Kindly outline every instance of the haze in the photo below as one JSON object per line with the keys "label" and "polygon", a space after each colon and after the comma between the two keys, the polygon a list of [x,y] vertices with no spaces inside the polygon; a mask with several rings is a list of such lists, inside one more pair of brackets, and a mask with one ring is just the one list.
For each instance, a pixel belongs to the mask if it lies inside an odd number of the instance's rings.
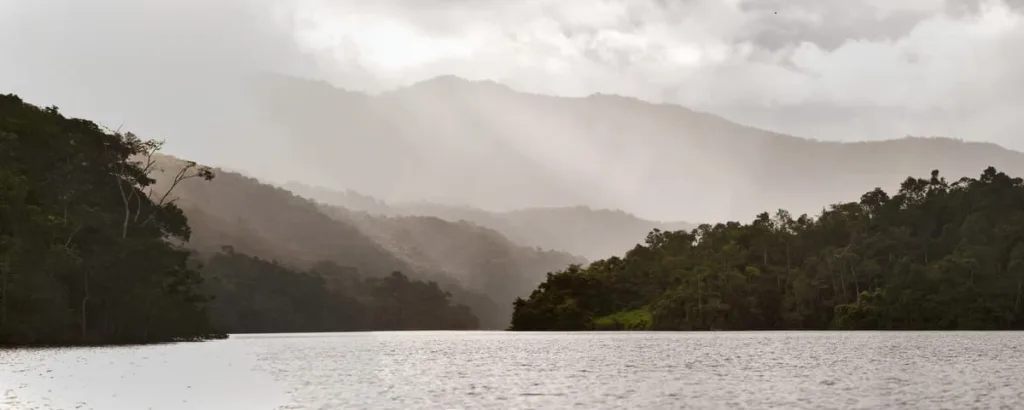
{"label": "haze", "polygon": [[[246,85],[265,72],[328,82],[341,89],[379,93],[445,75],[496,82],[520,91],[564,97],[615,94],[717,114],[735,122],[786,134],[831,141],[881,140],[913,135],[944,136],[1023,149],[1021,110],[1024,106],[1024,3],[1017,1],[720,1],[716,0],[668,1],[335,1],[216,0],[152,1],[106,0],[0,1],[0,92],[13,92],[34,103],[60,106],[62,111],[155,138],[167,138],[167,153],[245,172],[276,183],[294,180],[340,190],[351,188],[392,201],[432,200],[502,210],[527,207],[584,205],[621,209],[652,219],[699,221],[752,217],[751,210],[788,205],[785,201],[751,194],[752,177],[738,169],[750,158],[704,157],[700,151],[684,155],[691,169],[707,169],[716,182],[677,189],[661,180],[712,178],[663,170],[650,159],[666,155],[638,130],[621,130],[621,143],[596,144],[578,122],[556,123],[512,116],[517,108],[498,103],[477,105],[475,116],[489,123],[490,138],[482,142],[465,129],[415,147],[431,164],[390,178],[356,174],[334,164],[342,157],[368,168],[378,162],[401,168],[410,145],[378,145],[353,133],[332,137],[321,127],[298,136],[277,117],[253,115]],[[448,165],[451,157],[470,158],[498,145],[521,156],[481,181],[462,181],[467,171],[498,161],[486,156],[461,168]],[[388,104],[388,121],[436,116],[440,109],[429,104]],[[506,175],[517,173],[562,181],[532,189]],[[354,144],[371,146],[378,156],[343,155]],[[852,199],[838,187],[826,196],[836,200]],[[744,150],[768,149],[765,141],[749,141]],[[559,139],[543,138],[542,129],[557,130]],[[447,179],[453,187],[441,191],[434,186]],[[327,110],[310,104],[293,110]],[[307,128],[329,124],[307,121]],[[871,188],[856,185],[851,193]]]}

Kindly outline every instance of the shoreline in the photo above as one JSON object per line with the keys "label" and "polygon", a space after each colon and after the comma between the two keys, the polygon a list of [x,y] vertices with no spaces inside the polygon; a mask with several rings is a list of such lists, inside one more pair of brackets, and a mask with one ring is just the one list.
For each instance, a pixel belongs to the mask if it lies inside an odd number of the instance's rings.
{"label": "shoreline", "polygon": [[223,333],[217,333],[193,337],[184,337],[170,340],[135,342],[55,342],[33,343],[0,343],[0,350],[13,349],[27,349],[38,348],[42,349],[55,348],[119,347],[146,346],[182,343],[195,343],[229,339],[231,334]]}

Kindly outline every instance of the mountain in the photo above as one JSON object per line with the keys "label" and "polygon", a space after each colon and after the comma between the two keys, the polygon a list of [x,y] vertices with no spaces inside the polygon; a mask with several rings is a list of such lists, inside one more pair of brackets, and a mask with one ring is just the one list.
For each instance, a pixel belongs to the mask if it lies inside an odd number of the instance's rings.
{"label": "mountain", "polygon": [[[214,168],[215,177],[212,181],[186,180],[174,187],[172,194],[191,222],[193,234],[189,245],[200,251],[217,251],[227,244],[243,253],[292,263],[304,267],[320,261],[332,261],[355,268],[364,274],[382,276],[394,271],[408,271],[412,268],[353,226],[336,221],[320,212],[316,205],[283,189],[262,183],[256,179]],[[182,168],[183,161],[172,157],[159,157],[155,175],[158,182],[158,191],[168,189],[172,175]]]}
{"label": "mountain", "polygon": [[618,210],[593,209],[585,206],[540,208],[532,208],[502,212],[488,211],[467,206],[455,206],[422,201],[416,202],[390,204],[380,199],[353,191],[334,191],[327,188],[311,186],[293,181],[281,186],[297,194],[320,202],[377,215],[396,216],[429,216],[455,222],[463,221],[495,230],[515,243],[546,249],[562,250],[592,260],[601,259],[615,255],[640,243],[645,235],[654,229],[667,230],[693,229],[693,225],[681,222],[669,223],[645,220],[634,215]]}
{"label": "mountain", "polygon": [[[443,272],[452,277],[465,287],[482,292],[498,301],[510,301],[527,294],[551,272],[564,268],[571,264],[582,264],[586,261],[563,252],[522,246],[514,243],[497,231],[464,221],[452,222],[429,216],[379,216],[364,212],[355,212],[335,206],[320,205],[323,212],[347,223],[351,223],[415,269],[430,272]],[[511,310],[511,304],[503,304]]]}
{"label": "mountain", "polygon": [[[146,343],[223,338],[229,333],[370,330],[460,330],[480,328],[480,320],[466,304],[453,303],[453,297],[477,304],[485,314],[494,302],[464,290],[456,283],[446,286],[453,294],[434,281],[413,278],[387,269],[410,268],[357,230],[320,214],[317,208],[283,191],[226,171],[217,184],[210,168],[156,154],[161,143],[103,129],[89,120],[63,117],[56,107],[41,108],[24,102],[18,96],[0,94],[0,345]],[[236,252],[235,244],[261,257]],[[491,327],[507,325],[507,316],[496,322]],[[287,259],[284,264],[267,257]]]}
{"label": "mountain", "polygon": [[[521,93],[498,84],[442,77],[374,96],[334,88],[325,83],[267,75],[247,87],[247,100],[264,134],[289,140],[289,158],[300,158],[302,167],[291,166],[300,180],[333,188],[346,188],[393,203],[420,201],[463,204],[476,208],[503,211],[583,205],[601,209],[623,209],[640,216],[693,221],[748,219],[764,209],[786,208],[796,213],[820,212],[822,204],[835,203],[878,186],[889,188],[904,176],[940,168],[951,178],[967,176],[989,165],[1015,173],[1024,168],[1024,155],[992,144],[967,142],[946,138],[905,138],[873,142],[837,143],[790,136],[740,125],[716,116],[674,105],[649,103],[635,99],[609,95],[568,98]],[[269,158],[267,168],[286,169],[290,160]]]}
{"label": "mountain", "polygon": [[[414,279],[436,281],[452,294],[455,301],[468,305],[486,328],[504,328],[511,313],[511,300],[527,293],[545,278],[546,273],[583,261],[564,253],[519,246],[497,232],[464,223],[454,223],[435,218],[392,218],[352,212],[338,207],[326,207],[256,179],[220,169],[213,169],[214,178],[208,182],[197,178],[187,179],[173,187],[172,198],[189,219],[192,231],[189,247],[203,253],[219,253],[227,246],[234,252],[279,262],[291,270],[306,271],[326,261],[353,270],[364,276],[381,278],[399,270]],[[166,191],[186,163],[178,158],[159,156],[154,173],[158,192]],[[269,272],[278,272],[273,267],[260,269]]]}

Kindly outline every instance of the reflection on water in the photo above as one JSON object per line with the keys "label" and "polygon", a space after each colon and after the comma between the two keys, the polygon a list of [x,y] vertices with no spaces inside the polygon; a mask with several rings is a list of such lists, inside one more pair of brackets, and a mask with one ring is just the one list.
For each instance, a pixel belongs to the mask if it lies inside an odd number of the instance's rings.
{"label": "reflection on water", "polygon": [[388,332],[372,333],[281,335],[237,335],[226,341],[135,347],[0,350],[0,409],[264,409],[409,408],[808,408],[923,408],[1024,408],[1024,332],[902,332],[622,333]]}

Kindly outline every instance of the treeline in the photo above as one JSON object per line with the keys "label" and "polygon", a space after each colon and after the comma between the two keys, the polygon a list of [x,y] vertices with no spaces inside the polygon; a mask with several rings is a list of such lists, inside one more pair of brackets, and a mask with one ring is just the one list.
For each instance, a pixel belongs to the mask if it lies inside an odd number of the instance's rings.
{"label": "treeline", "polygon": [[[154,181],[147,175],[148,158],[160,145],[128,134],[106,132],[90,121],[63,118],[55,107],[42,109],[25,103],[13,95],[0,95],[0,343],[126,343],[191,339],[219,336],[209,324],[204,304],[207,299],[196,292],[200,274],[187,266],[189,253],[174,244],[189,240],[190,230],[182,211],[163,195],[149,189]],[[212,177],[205,169],[190,166],[177,178]]]}
{"label": "treeline", "polygon": [[465,288],[477,291],[500,303],[491,308],[485,304],[474,304],[473,311],[479,316],[482,328],[501,329],[507,326],[512,314],[511,302],[517,297],[529,294],[544,278],[545,273],[584,260],[564,253],[520,246],[496,231],[466,221],[452,222],[433,217],[415,216],[377,216],[328,205],[320,205],[320,209],[326,214],[357,227],[402,260],[407,262],[419,272],[439,272]]}
{"label": "treeline", "polygon": [[200,254],[186,248],[192,231],[173,191],[193,180],[213,180],[212,170],[187,161],[156,184],[151,176],[161,173],[156,158],[160,143],[104,129],[86,120],[64,118],[55,107],[38,108],[12,95],[0,95],[0,344],[79,344],[140,343],[225,337],[223,331],[242,332],[392,329],[465,329],[477,327],[477,320],[467,307],[450,303],[450,296],[435,283],[411,280],[399,273],[381,277],[361,277],[354,269],[326,263],[302,272],[225,249],[224,253]]}
{"label": "treeline", "polygon": [[275,262],[237,253],[230,247],[225,247],[225,251],[202,258],[203,291],[215,297],[209,307],[213,325],[229,333],[300,332],[367,330],[429,330],[436,329],[459,330],[477,329],[479,322],[467,306],[450,303],[451,295],[440,288],[437,283],[411,280],[399,271],[383,277],[361,277],[356,269],[327,262],[316,264],[309,272],[298,272]]}
{"label": "treeline", "polygon": [[689,232],[651,232],[644,242],[624,255],[553,273],[526,299],[516,299],[511,330],[592,330],[615,329],[690,330],[807,329],[1024,329],[1024,182],[989,167],[979,178],[964,178],[950,184],[935,171],[926,179],[908,178],[893,197],[879,188],[865,194],[858,201],[831,206],[816,219],[804,215],[794,218],[785,211],[761,214],[749,224],[735,222],[701,226]]}

